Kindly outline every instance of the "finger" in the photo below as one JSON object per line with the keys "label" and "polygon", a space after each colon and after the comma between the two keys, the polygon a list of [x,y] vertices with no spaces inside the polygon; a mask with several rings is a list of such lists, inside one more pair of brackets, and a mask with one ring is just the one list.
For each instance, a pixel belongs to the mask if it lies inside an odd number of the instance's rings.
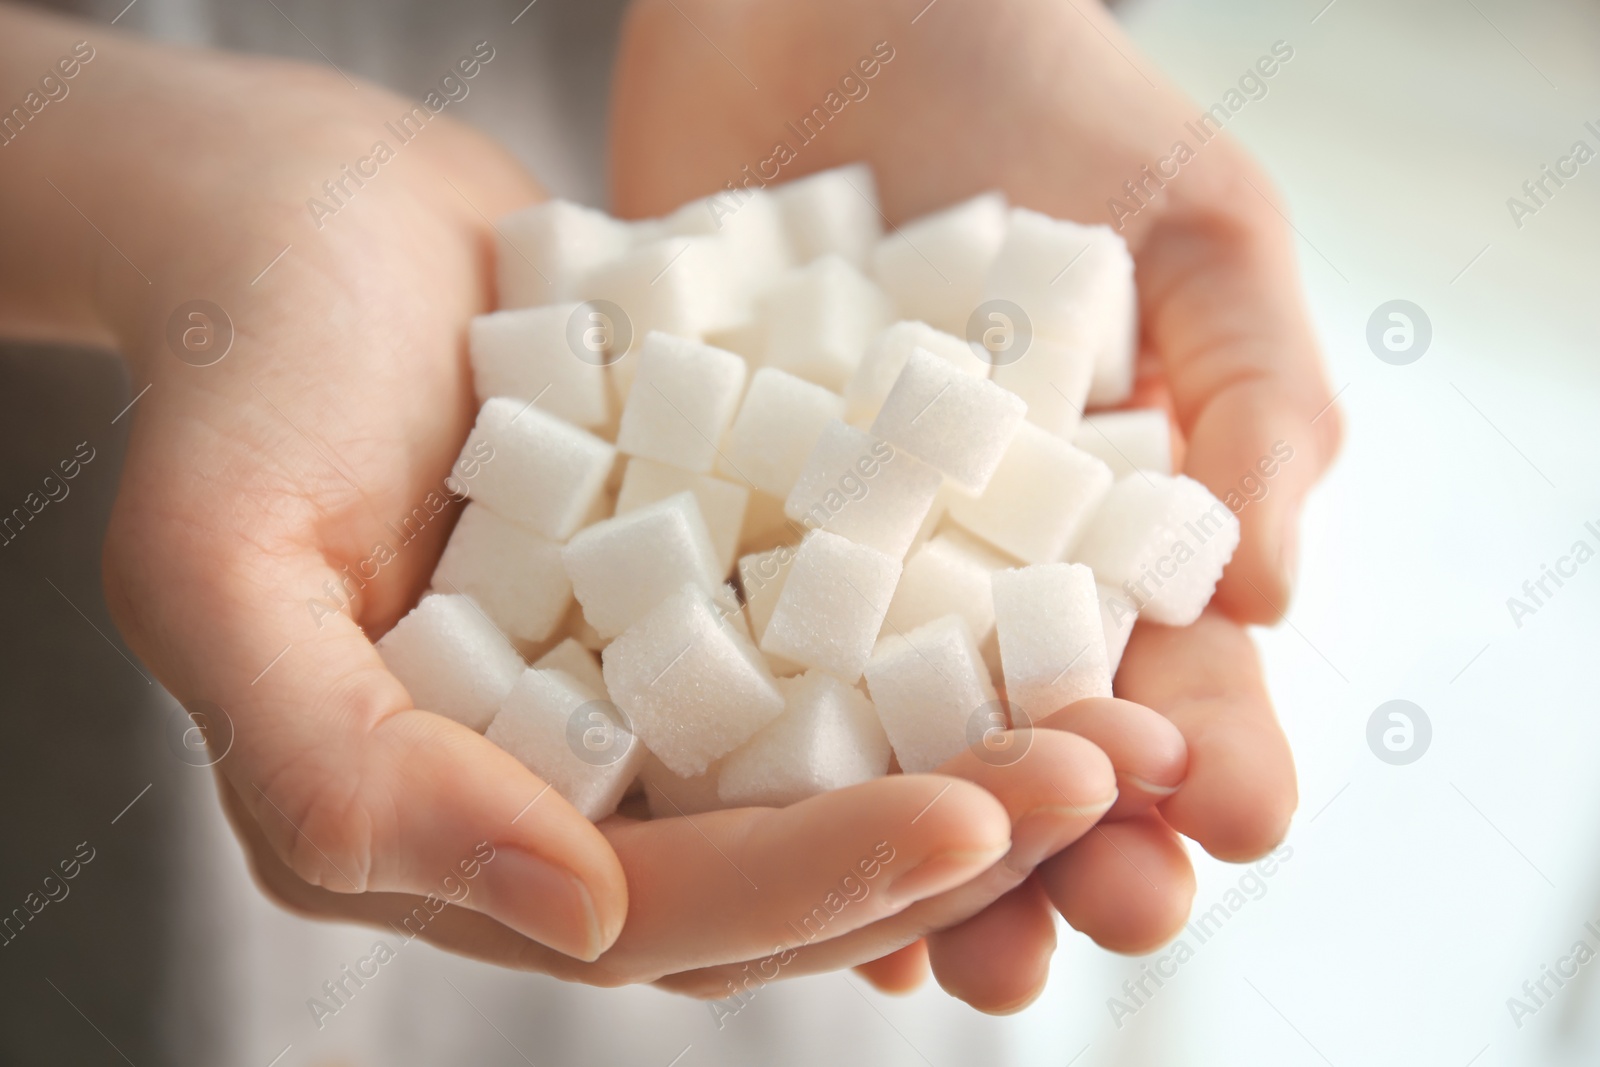
{"label": "finger", "polygon": [[1143,811],[1173,795],[1184,780],[1188,751],[1182,734],[1168,719],[1148,708],[1131,701],[1111,698],[1089,698],[1074,703],[1042,720],[1037,726],[1073,733],[1090,741],[1109,757],[1116,775],[1118,800],[1104,818],[1114,820]]}
{"label": "finger", "polygon": [[[627,925],[605,956],[590,964],[514,935],[489,916],[468,909],[499,858],[489,859],[459,907],[446,908],[419,935],[451,951],[573,980],[608,985],[655,980],[668,971],[776,957],[792,946],[839,936],[893,914],[926,895],[939,894],[995,864],[1009,846],[1006,814],[994,798],[970,783],[931,776],[897,776],[822,795],[784,809],[740,809],[646,822],[610,819],[604,829],[626,869],[633,894]],[[289,906],[308,913],[391,927],[414,907],[415,899],[391,894],[340,895],[295,878],[270,847],[256,857],[258,879]],[[726,995],[721,981],[706,995]],[[261,834],[247,818],[245,834]]]}
{"label": "finger", "polygon": [[1297,802],[1295,771],[1289,746],[1271,706],[1253,644],[1246,630],[1216,610],[1208,610],[1194,625],[1179,629],[1140,622],[1131,637],[1118,680],[1123,695],[1160,712],[1185,736],[1188,754],[1187,775],[1179,791],[1159,804],[1165,822],[1219,858],[1232,861],[1254,860],[1282,840]]}
{"label": "finger", "polygon": [[[999,750],[1025,753],[1013,763],[1001,766],[987,762],[975,751],[964,752],[941,767],[939,773],[973,782],[1003,804],[1012,824],[1011,848],[1001,861],[957,888],[922,901],[885,920],[868,925],[845,936],[799,948],[781,967],[786,977],[837,970],[883,956],[933,932],[968,919],[1022,882],[1037,864],[1083,836],[1115,801],[1115,776],[1107,757],[1083,738],[1053,730],[1011,731],[1032,736]],[[718,995],[728,981],[738,982],[740,967],[685,972],[671,976],[663,985],[695,995]]]}
{"label": "finger", "polygon": [[1112,952],[1135,953],[1145,952],[1171,939],[1187,920],[1196,887],[1193,871],[1179,837],[1152,812],[1121,822],[1105,824],[1039,868],[1040,881],[1052,902],[1069,924]]}
{"label": "finger", "polygon": [[1032,876],[973,917],[946,930],[930,935],[927,941],[933,973],[945,991],[981,1011],[995,1015],[1012,1014],[1031,1004],[1042,991],[1048,978],[1050,960],[1057,945],[1052,907],[1038,877]]}
{"label": "finger", "polygon": [[855,971],[866,979],[880,992],[895,995],[907,994],[921,987],[929,972],[928,942],[923,938],[884,956],[856,966]]}
{"label": "finger", "polygon": [[[1287,609],[1296,561],[1298,520],[1304,497],[1333,459],[1340,441],[1340,422],[1300,292],[1292,242],[1268,182],[1241,154],[1230,150],[1211,165],[1199,195],[1182,194],[1138,248],[1138,269],[1146,341],[1161,357],[1187,447],[1185,470],[1225,502],[1240,520],[1243,539],[1218,588],[1216,603],[1238,619],[1253,622],[1275,621]],[[1229,196],[1213,197],[1220,182]]]}

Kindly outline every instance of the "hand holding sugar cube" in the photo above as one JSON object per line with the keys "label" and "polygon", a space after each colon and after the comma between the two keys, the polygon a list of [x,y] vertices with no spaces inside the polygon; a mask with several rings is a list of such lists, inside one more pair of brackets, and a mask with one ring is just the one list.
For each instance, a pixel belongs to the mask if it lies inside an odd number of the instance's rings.
{"label": "hand holding sugar cube", "polygon": [[[1111,697],[1113,675],[1136,617],[1183,626],[1199,617],[1239,539],[1238,520],[1199,483],[1171,473],[1166,417],[1158,412],[1081,417],[1084,403],[1123,401],[1131,390],[1133,281],[1125,246],[1110,232],[1011,208],[994,192],[884,235],[868,169],[852,166],[750,197],[751,215],[725,233],[704,223],[724,205],[693,202],[667,218],[628,225],[556,200],[525,210],[501,226],[502,286],[510,301],[549,301],[475,319],[469,341],[483,407],[467,447],[495,446],[424,602],[377,645],[421,705],[485,732],[593,820],[611,814],[643,771],[658,815],[742,804],[784,804],[887,774],[932,771],[1005,726],[1026,726],[1086,697]],[[1020,311],[1033,326],[1003,351],[899,315],[937,308],[943,288],[906,255],[919,236],[960,264],[967,290]],[[783,501],[778,546],[734,561],[736,546],[755,536],[752,495]],[[675,268],[667,252],[697,241],[682,278],[653,291]],[[1055,288],[1049,277],[1062,259],[1081,260],[1071,285]],[[576,624],[599,647],[602,671],[572,639]],[[625,265],[661,260],[663,274],[647,281]],[[562,647],[564,667],[523,657]],[[541,285],[530,284],[516,262],[541,264]],[[611,320],[596,340],[586,328],[598,312]],[[712,343],[733,333],[743,354]]]}

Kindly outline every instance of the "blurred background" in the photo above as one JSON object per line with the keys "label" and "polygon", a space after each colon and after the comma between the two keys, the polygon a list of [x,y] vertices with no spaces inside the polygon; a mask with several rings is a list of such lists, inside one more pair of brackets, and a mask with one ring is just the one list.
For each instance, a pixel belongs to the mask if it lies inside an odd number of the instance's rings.
{"label": "blurred background", "polygon": [[[1581,140],[1600,151],[1600,9],[1579,3],[1151,0],[1118,9],[1150,60],[1206,108],[1279,40],[1295,55],[1228,125],[1275,174],[1298,235],[1305,284],[1349,430],[1345,453],[1306,511],[1299,594],[1287,619],[1259,635],[1273,694],[1298,758],[1302,808],[1275,863],[1236,868],[1200,856],[1195,919],[1176,943],[1146,958],[1113,957],[1066,929],[1046,995],[1012,1019],[982,1018],[934,988],[893,1000],[842,974],[770,986],[720,1030],[705,1006],[648,989],[597,991],[495,970],[412,945],[319,1030],[305,1004],[327,978],[371,949],[372,932],[297,921],[258,896],[216,804],[210,773],[179,758],[177,707],[122,648],[101,603],[98,558],[133,395],[112,356],[0,347],[0,500],[22,499],[61,457],[93,451],[70,491],[0,550],[1,912],[20,904],[62,860],[81,863],[69,890],[0,948],[0,1062],[288,1065],[478,1063],[693,1065],[798,1063],[1108,1065],[1593,1064],[1600,1056],[1600,901],[1600,559],[1588,560],[1537,605],[1523,591],[1582,542],[1600,551],[1600,359],[1596,359],[1600,161],[1583,167],[1534,213],[1515,220],[1506,201]],[[346,70],[416,95],[467,46],[487,38],[504,57],[459,106],[462,116],[507,139],[556,194],[600,204],[605,91],[620,5],[611,0],[391,5],[383,20],[368,5],[116,0],[75,5],[86,17],[157,36],[318,60],[307,36]],[[1370,323],[1387,329],[1394,300],[1416,329],[1409,351],[1369,344]]]}

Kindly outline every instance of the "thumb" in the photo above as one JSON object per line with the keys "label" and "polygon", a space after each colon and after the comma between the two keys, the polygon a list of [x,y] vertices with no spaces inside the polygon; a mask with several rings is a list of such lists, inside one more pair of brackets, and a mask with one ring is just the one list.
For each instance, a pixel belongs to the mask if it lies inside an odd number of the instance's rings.
{"label": "thumb", "polygon": [[304,881],[338,893],[398,892],[443,898],[464,884],[467,896],[450,901],[487,914],[519,933],[569,955],[592,961],[614,941],[627,915],[627,887],[619,861],[599,830],[516,760],[465,726],[416,707],[357,624],[342,613],[315,621],[305,599],[338,575],[314,553],[243,555],[221,560],[175,550],[161,559],[188,558],[189,566],[145,562],[146,553],[119,550],[115,527],[107,552],[108,599],[130,642],[179,700],[209,702],[214,760],[279,858]]}

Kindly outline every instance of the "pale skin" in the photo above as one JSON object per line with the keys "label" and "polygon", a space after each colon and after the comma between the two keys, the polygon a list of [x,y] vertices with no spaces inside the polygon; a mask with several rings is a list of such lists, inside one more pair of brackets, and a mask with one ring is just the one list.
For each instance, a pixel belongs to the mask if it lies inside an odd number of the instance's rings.
{"label": "pale skin", "polygon": [[[1235,202],[1224,218],[1195,207],[1138,220],[1146,347],[1165,373],[1197,478],[1232,481],[1278,436],[1294,441],[1297,457],[1245,522],[1246,540],[1214,610],[1191,629],[1138,628],[1117,681],[1121,700],[1084,702],[1039,725],[1026,758],[1002,768],[964,754],[934,775],[895,776],[780,810],[750,809],[644,824],[617,817],[593,827],[519,764],[474,733],[413,704],[371,647],[423,590],[449,528],[442,520],[386,564],[343,614],[319,619],[307,604],[445,479],[474,415],[464,325],[493,304],[490,220],[542,197],[538,184],[487,138],[440,117],[319,231],[304,202],[410,104],[319,68],[154,46],[111,31],[0,6],[0,100],[19,100],[74,42],[90,37],[96,55],[0,158],[0,334],[103,344],[125,353],[139,400],[104,561],[108,603],[130,647],[176,697],[223,705],[238,735],[215,771],[228,813],[264,890],[290,908],[317,917],[395,924],[485,840],[496,848],[463,901],[434,917],[422,936],[464,954],[596,985],[651,981],[702,995],[721,996],[742,965],[794,940],[786,931],[881,841],[895,850],[866,897],[784,967],[784,975],[859,965],[884,988],[909,988],[931,966],[948,990],[985,1011],[1015,1010],[1038,993],[1054,943],[1049,907],[1112,949],[1159,944],[1186,915],[1193,884],[1176,832],[1231,860],[1259,855],[1281,837],[1294,803],[1293,769],[1241,622],[1275,617],[1247,594],[1285,604],[1295,506],[1337,444],[1336,414],[1302,426],[1326,402],[1281,226]],[[714,66],[667,61],[689,46],[669,4],[636,10],[623,51],[616,115],[616,207],[627,216],[653,212],[715,189],[768,119],[728,95]],[[1035,143],[989,173],[907,173],[883,137],[933,140],[913,98],[875,134],[827,148],[878,166],[890,215],[899,219],[994,184],[1030,206],[1085,218],[1067,191],[1092,176]],[[848,20],[899,17],[889,6],[839,17],[839,41],[813,26],[817,56],[760,55],[759,40],[800,10],[694,4],[694,21],[763,68],[763,106],[808,92],[807,64],[846,67],[860,47]],[[203,369],[177,360],[163,340],[169,312],[197,296],[226,307],[238,334],[227,358]],[[1003,88],[1080,143],[1118,146],[1121,127],[1083,128],[1069,101]],[[716,96],[720,134],[650,132],[657,107],[696,106]],[[1059,28],[1060,44],[1094,58],[1081,29]],[[1249,166],[1231,148],[1216,146],[1214,168]],[[982,64],[953,39],[948,63]],[[1196,170],[1196,193],[1230,181]],[[286,243],[293,249],[251,284]]]}

